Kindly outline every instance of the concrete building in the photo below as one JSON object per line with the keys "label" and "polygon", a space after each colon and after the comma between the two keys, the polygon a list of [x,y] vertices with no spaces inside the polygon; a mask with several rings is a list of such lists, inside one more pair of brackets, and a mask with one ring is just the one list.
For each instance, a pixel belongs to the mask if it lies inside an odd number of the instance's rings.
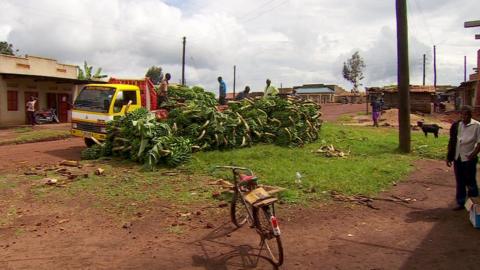
{"label": "concrete building", "polygon": [[315,84],[305,84],[301,86],[297,86],[293,87],[297,95],[314,101],[319,104],[330,103],[334,102],[335,90],[335,85]]}
{"label": "concrete building", "polygon": [[0,126],[17,125],[26,123],[26,102],[33,96],[38,98],[36,110],[41,109],[55,108],[61,122],[65,122],[69,121],[69,115],[70,105],[73,99],[77,95],[81,85],[89,82],[87,81],[77,80],[77,66],[59,63],[55,60],[41,57],[31,56],[20,57],[0,54]]}

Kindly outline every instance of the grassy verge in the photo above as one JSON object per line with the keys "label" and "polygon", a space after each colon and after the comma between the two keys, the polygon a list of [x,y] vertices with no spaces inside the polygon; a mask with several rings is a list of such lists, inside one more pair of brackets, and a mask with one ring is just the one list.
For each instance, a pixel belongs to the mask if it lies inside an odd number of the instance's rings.
{"label": "grassy verge", "polygon": [[[123,216],[132,214],[137,209],[153,201],[161,200],[167,203],[176,203],[186,206],[192,203],[207,202],[212,196],[213,187],[208,185],[208,182],[214,180],[208,176],[197,175],[193,178],[188,172],[184,171],[165,169],[159,169],[155,171],[144,171],[139,165],[123,161],[114,161],[99,161],[95,163],[96,167],[100,167],[106,170],[103,176],[97,176],[91,172],[87,178],[80,177],[76,180],[67,184],[65,187],[61,188],[44,185],[40,185],[33,189],[34,194],[40,198],[47,198],[50,196],[57,196],[73,198],[83,198],[87,200],[93,201],[95,206],[101,208],[109,212]],[[52,172],[48,177],[57,178],[62,178]]]}
{"label": "grassy verge", "polygon": [[14,131],[19,134],[13,138],[0,139],[0,145],[17,144],[28,143],[42,141],[54,140],[58,139],[67,138],[71,136],[70,131],[66,130],[49,130],[47,129],[37,130],[29,128],[21,128]]}
{"label": "grassy verge", "polygon": [[[301,148],[289,148],[270,145],[257,145],[253,147],[226,151],[201,152],[194,154],[191,162],[174,170],[160,168],[155,171],[144,171],[140,165],[122,161],[95,161],[94,165],[106,169],[105,176],[96,176],[92,174],[87,178],[80,178],[62,188],[41,185],[33,189],[38,196],[60,195],[75,198],[89,197],[97,207],[123,215],[131,213],[140,206],[159,200],[185,207],[194,203],[209,202],[216,187],[207,185],[210,181],[220,178],[228,179],[228,172],[212,171],[215,165],[235,165],[251,168],[260,178],[261,183],[280,186],[288,189],[280,195],[284,201],[301,203],[325,198],[331,190],[347,194],[359,194],[374,195],[404,178],[413,168],[412,164],[417,160],[423,158],[443,159],[448,137],[442,135],[437,140],[430,135],[427,139],[420,133],[416,132],[412,134],[413,153],[407,156],[397,152],[398,134],[396,130],[387,128],[353,127],[334,124],[325,124],[322,128],[321,137],[317,142]],[[322,146],[330,144],[350,154],[343,158],[330,158],[314,152]],[[300,185],[294,182],[298,171],[303,177]]]}
{"label": "grassy verge", "polygon": [[[397,131],[390,129],[377,129],[369,127],[349,127],[331,124],[327,124],[322,127],[321,138],[317,143],[310,144],[302,148],[287,148],[269,145],[262,145],[249,148],[226,151],[198,152],[189,166],[193,170],[199,172],[208,172],[214,165],[233,165],[249,167],[255,171],[264,183],[281,186],[289,189],[284,194],[284,199],[291,201],[302,201],[321,198],[327,191],[334,190],[348,194],[364,194],[373,195],[390,186],[392,182],[399,181],[411,171],[413,162],[420,158],[443,158],[447,140],[445,135],[436,140],[432,137],[426,138],[417,132],[412,135],[413,155],[402,155],[397,152],[398,138]],[[350,155],[344,158],[328,158],[312,152],[326,144],[332,145],[346,152],[350,151]],[[303,176],[301,186],[295,184],[295,177],[297,171]]]}

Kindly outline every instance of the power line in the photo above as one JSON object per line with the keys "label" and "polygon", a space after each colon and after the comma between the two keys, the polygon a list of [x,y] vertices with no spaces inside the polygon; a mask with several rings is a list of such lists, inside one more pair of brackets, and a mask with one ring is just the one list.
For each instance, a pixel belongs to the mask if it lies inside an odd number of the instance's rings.
{"label": "power line", "polygon": [[263,11],[252,17],[245,19],[247,20],[239,21],[242,23],[246,23],[256,19],[261,16],[271,12],[281,6],[285,4],[291,0],[286,0],[279,3],[279,4],[271,8],[270,9],[263,12]]}
{"label": "power line", "polygon": [[428,33],[431,43],[431,45],[435,44],[430,28],[425,18],[425,16],[422,9],[420,4],[419,4],[417,0],[414,0],[415,6],[416,4],[418,11],[419,9],[420,15],[420,16]]}
{"label": "power line", "polygon": [[264,4],[261,4],[254,8],[249,11],[245,12],[243,16],[239,16],[242,17],[247,17],[251,15],[253,14],[251,13],[258,11],[258,9],[260,9],[265,6],[266,6],[271,3],[277,1],[275,0],[268,0],[264,2],[262,3]]}

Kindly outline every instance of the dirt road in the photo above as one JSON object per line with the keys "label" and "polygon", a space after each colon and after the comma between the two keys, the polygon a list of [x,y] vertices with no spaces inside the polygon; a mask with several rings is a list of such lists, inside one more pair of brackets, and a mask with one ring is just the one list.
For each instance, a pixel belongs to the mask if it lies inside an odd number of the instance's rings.
{"label": "dirt road", "polygon": [[78,138],[69,138],[69,139],[53,141],[42,142],[13,145],[0,146],[0,172],[11,171],[19,168],[44,164],[53,164],[65,159],[78,160],[80,159],[80,152],[85,147],[82,139]]}
{"label": "dirt road", "polygon": [[366,110],[366,104],[338,104],[334,103],[336,104],[322,104],[322,119],[326,121],[335,121],[342,115],[355,115],[360,112],[365,112]]}
{"label": "dirt road", "polygon": [[[68,200],[43,199],[39,202],[32,199],[32,194],[25,189],[14,210],[16,217],[12,225],[0,228],[0,269],[241,269],[247,269],[242,263],[247,255],[256,252],[258,238],[252,230],[245,228],[234,231],[229,223],[228,208],[208,208],[200,205],[195,209],[187,209],[193,214],[179,223],[178,218],[181,210],[160,202],[153,203],[138,213],[137,218],[130,220],[110,217],[100,209],[93,207],[94,203],[75,198]],[[404,202],[374,200],[373,205],[378,210],[355,204],[335,202],[309,207],[280,205],[279,213],[286,255],[285,264],[282,269],[478,269],[480,246],[480,234],[467,220],[465,211],[451,211],[454,190],[452,173],[440,161],[421,161],[416,165],[417,169],[407,180],[379,196],[387,199],[394,195],[408,200]],[[256,269],[275,269],[265,259],[260,259]],[[12,194],[6,193],[0,201],[0,209],[10,209],[6,199]],[[74,141],[71,147],[78,147]],[[209,228],[210,224],[217,229]]]}

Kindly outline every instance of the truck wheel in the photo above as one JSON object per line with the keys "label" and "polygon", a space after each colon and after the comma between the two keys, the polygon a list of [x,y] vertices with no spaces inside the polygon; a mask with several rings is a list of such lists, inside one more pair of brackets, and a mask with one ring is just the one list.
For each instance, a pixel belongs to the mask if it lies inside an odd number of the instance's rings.
{"label": "truck wheel", "polygon": [[84,141],[87,147],[90,147],[94,145],[96,143],[90,138],[84,138]]}

